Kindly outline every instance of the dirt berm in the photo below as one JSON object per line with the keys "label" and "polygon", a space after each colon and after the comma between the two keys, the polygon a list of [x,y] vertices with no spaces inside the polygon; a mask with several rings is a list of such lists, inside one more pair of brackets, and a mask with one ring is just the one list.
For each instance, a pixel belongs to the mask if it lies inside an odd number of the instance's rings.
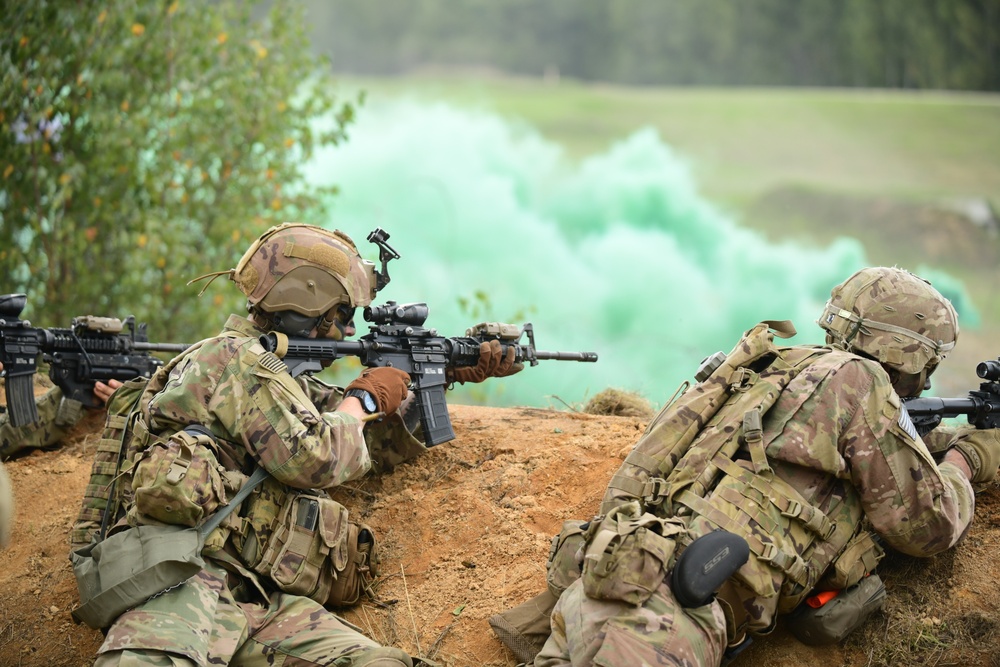
{"label": "dirt berm", "polygon": [[[339,498],[376,530],[383,546],[383,574],[378,603],[364,603],[346,616],[378,640],[455,667],[513,666],[516,662],[489,630],[486,618],[541,591],[550,537],[566,518],[589,518],[597,508],[606,482],[645,427],[644,419],[536,409],[453,406],[451,412],[457,438],[383,477],[353,485]],[[932,559],[887,558],[880,569],[889,593],[889,605],[844,644],[822,649],[806,647],[781,631],[760,639],[734,663],[734,667],[916,665],[1000,667],[1000,595],[1000,494],[996,485],[979,495],[976,519],[966,540],[952,552]],[[101,633],[73,623],[68,612],[76,602],[75,585],[67,558],[67,538],[87,477],[102,415],[94,413],[82,422],[61,449],[30,454],[6,463],[15,487],[18,515],[12,545],[0,554],[0,666],[48,667],[90,665],[102,638]]]}

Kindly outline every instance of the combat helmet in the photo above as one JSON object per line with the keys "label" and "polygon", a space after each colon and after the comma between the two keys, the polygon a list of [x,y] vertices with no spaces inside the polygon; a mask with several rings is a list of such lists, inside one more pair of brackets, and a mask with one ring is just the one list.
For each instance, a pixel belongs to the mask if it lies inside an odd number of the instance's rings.
{"label": "combat helmet", "polygon": [[251,245],[234,269],[229,271],[229,277],[247,297],[247,310],[257,315],[273,328],[291,335],[306,335],[316,327],[320,336],[342,339],[342,327],[353,314],[355,308],[367,306],[374,299],[376,282],[374,263],[361,258],[353,241],[343,232],[300,223],[284,223],[268,230]]}
{"label": "combat helmet", "polygon": [[817,324],[827,332],[827,344],[867,356],[881,363],[889,373],[897,392],[904,397],[918,395],[937,366],[955,346],[959,331],[957,314],[949,300],[943,296],[927,281],[905,270],[893,267],[872,267],[858,271],[834,288]]}

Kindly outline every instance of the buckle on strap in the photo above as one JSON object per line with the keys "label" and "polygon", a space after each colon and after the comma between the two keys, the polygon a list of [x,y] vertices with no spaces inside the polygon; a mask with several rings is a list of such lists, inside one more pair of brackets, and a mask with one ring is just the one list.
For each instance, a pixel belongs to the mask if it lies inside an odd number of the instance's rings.
{"label": "buckle on strap", "polygon": [[803,586],[807,585],[807,568],[803,559],[797,554],[789,554],[782,551],[772,543],[763,543],[758,559],[766,562],[785,573],[794,581]]}
{"label": "buckle on strap", "polygon": [[730,392],[745,392],[753,386],[760,375],[746,367],[738,367],[730,377]]}
{"label": "buckle on strap", "polygon": [[651,478],[643,485],[642,496],[642,500],[645,506],[650,506],[658,504],[667,497],[670,485],[664,478]]}
{"label": "buckle on strap", "polygon": [[794,499],[788,499],[787,507],[781,510],[781,515],[791,518],[798,519],[809,530],[824,540],[829,539],[835,530],[837,525],[816,508],[810,505],[801,503]]}

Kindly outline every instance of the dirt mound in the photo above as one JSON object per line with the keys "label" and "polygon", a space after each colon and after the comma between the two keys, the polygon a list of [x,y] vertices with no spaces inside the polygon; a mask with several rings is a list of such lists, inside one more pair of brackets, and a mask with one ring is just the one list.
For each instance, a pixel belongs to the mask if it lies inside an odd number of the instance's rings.
{"label": "dirt mound", "polygon": [[[519,408],[499,409],[455,405],[450,408],[457,439],[386,475],[355,484],[339,493],[339,499],[376,530],[383,546],[383,571],[377,604],[366,603],[344,614],[373,637],[452,667],[513,666],[517,661],[496,639],[486,623],[488,617],[541,591],[550,538],[567,518],[587,518],[595,512],[605,485],[646,425],[640,418]],[[808,648],[780,631],[758,641],[733,664],[762,667],[927,664],[957,664],[984,667],[1000,666],[1000,599],[994,589],[1000,541],[1000,494],[995,486],[980,496],[977,518],[966,541],[950,554],[924,561],[894,557],[882,569],[891,604],[842,647]],[[67,536],[85,485],[100,424],[96,413],[80,424],[61,450],[34,453],[6,463],[17,494],[18,518],[11,547],[0,554],[0,666],[89,666],[102,639],[101,633],[73,623],[68,613],[76,601],[75,585],[67,558]]]}

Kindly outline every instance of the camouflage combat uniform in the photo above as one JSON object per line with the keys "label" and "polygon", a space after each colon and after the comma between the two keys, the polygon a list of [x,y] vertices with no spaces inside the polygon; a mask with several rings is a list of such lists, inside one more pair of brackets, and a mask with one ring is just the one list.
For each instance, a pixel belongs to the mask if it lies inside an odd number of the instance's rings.
{"label": "camouflage combat uniform", "polygon": [[82,405],[77,401],[65,398],[58,387],[52,386],[45,394],[36,400],[39,420],[35,423],[20,427],[14,427],[9,424],[6,412],[0,412],[0,460],[4,460],[19,452],[29,449],[50,447],[60,442],[82,415]]}
{"label": "camouflage combat uniform", "polygon": [[[784,480],[828,520],[808,544],[796,543],[804,532],[792,529],[793,520],[727,472],[705,496],[706,502],[688,523],[691,539],[722,526],[747,538],[752,550],[749,562],[730,580],[749,621],[748,631],[761,634],[771,631],[778,614],[789,612],[817,583],[851,539],[858,535],[864,518],[886,544],[912,556],[932,556],[954,545],[965,533],[974,511],[974,490],[962,471],[950,463],[936,464],[906,416],[884,370],[877,363],[843,351],[833,350],[820,356],[794,378],[763,417],[763,438],[767,460],[777,480]],[[534,661],[536,667],[599,665],[718,665],[735,629],[728,627],[720,601],[694,609],[683,609],[670,593],[669,576],[648,601],[639,606],[588,598],[579,578],[562,594],[552,614],[550,638]],[[633,498],[611,483],[602,510]],[[760,546],[773,545],[789,558],[769,562],[759,557]],[[625,463],[617,474],[645,483],[642,472]],[[734,462],[742,471],[753,472],[753,462],[738,457]],[[752,513],[744,509],[754,502],[760,503]]]}
{"label": "camouflage combat uniform", "polygon": [[[220,336],[210,339],[175,365],[161,390],[139,407],[153,434],[170,434],[196,423],[211,430],[219,442],[219,462],[228,469],[248,473],[257,462],[279,483],[293,489],[327,489],[364,475],[372,466],[372,455],[381,467],[388,467],[421,451],[424,447],[407,433],[401,448],[388,445],[392,436],[399,438],[402,425],[387,426],[389,435],[375,441],[369,454],[359,420],[347,414],[321,411],[286,370],[279,358],[261,348],[257,337],[264,332],[243,317],[231,316]],[[182,664],[301,665],[365,665],[376,656],[388,661],[371,664],[410,665],[410,658],[397,649],[383,648],[318,603],[304,597],[275,592],[272,584],[241,567],[231,540],[221,552],[205,552],[209,566],[193,579],[123,614],[108,631],[97,665],[128,664],[131,659],[144,659],[150,654]],[[339,392],[316,384],[311,391],[321,408],[332,408]]]}

